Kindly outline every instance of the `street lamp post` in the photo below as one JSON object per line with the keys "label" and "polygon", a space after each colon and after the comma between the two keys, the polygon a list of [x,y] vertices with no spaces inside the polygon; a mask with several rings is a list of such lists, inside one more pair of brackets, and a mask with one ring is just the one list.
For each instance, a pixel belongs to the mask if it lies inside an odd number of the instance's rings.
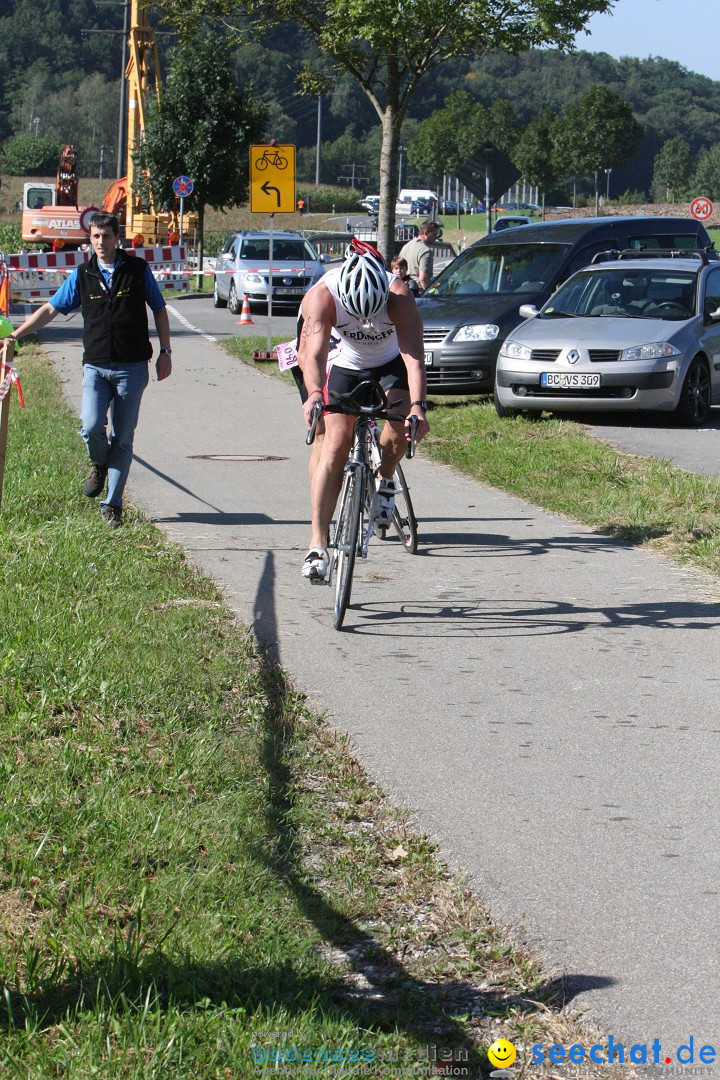
{"label": "street lamp post", "polygon": [[485,161],[485,198],[486,220],[486,231],[488,236],[491,232],[492,228],[491,193],[492,169],[492,155],[495,147],[489,144],[484,147]]}
{"label": "street lamp post", "polygon": [[34,129],[34,137],[37,138],[39,133],[39,127],[41,123],[41,119],[39,117],[35,117],[32,122]]}
{"label": "street lamp post", "polygon": [[398,194],[402,187],[402,177],[403,155],[407,151],[407,147],[399,144],[398,149],[399,156],[398,179]]}
{"label": "street lamp post", "polygon": [[322,117],[321,103],[322,99],[321,94],[317,94],[317,128],[316,151],[316,158],[315,181],[316,187],[320,182],[321,145],[321,115]]}
{"label": "street lamp post", "polygon": [[609,199],[610,179],[610,175],[612,171],[612,168],[605,168],[604,171],[606,175],[606,201],[610,200]]}

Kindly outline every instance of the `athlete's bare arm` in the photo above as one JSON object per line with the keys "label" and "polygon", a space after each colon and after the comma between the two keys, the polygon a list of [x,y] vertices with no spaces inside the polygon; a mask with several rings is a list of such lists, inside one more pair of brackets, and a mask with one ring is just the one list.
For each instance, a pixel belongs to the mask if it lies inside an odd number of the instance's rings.
{"label": "athlete's bare arm", "polygon": [[[396,280],[391,285],[387,308],[389,317],[395,325],[398,338],[398,347],[408,372],[409,401],[425,401],[427,389],[424,363],[423,326],[416,301],[405,285]],[[411,412],[418,416],[419,421],[415,438],[418,442],[428,433],[429,427],[423,411],[418,407],[412,407]]]}
{"label": "athlete's bare arm", "polygon": [[316,391],[322,391],[326,380],[327,361],[335,314],[335,304],[331,293],[321,281],[304,296],[301,307],[303,318],[298,351],[298,361],[308,393],[308,398],[303,407],[306,422],[310,427],[312,408],[320,399]]}

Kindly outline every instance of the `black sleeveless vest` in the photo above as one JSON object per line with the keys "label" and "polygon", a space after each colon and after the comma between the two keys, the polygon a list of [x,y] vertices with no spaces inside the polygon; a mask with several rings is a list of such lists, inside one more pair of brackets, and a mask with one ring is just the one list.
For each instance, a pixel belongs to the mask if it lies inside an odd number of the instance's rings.
{"label": "black sleeveless vest", "polygon": [[146,362],[152,357],[152,347],[149,337],[145,290],[145,261],[123,252],[116,262],[109,294],[95,254],[89,261],[78,268],[77,282],[81,300],[81,309],[84,322],[83,339],[84,351],[83,362],[101,365],[109,361],[120,362]]}

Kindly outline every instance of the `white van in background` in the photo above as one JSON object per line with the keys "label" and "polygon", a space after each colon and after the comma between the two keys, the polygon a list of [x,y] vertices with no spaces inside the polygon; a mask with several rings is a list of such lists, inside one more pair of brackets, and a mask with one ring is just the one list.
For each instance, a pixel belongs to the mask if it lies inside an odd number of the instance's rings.
{"label": "white van in background", "polygon": [[419,211],[421,217],[430,216],[437,205],[438,200],[435,192],[429,189],[401,189],[396,204],[396,216],[408,215],[418,212],[418,202],[426,208]]}

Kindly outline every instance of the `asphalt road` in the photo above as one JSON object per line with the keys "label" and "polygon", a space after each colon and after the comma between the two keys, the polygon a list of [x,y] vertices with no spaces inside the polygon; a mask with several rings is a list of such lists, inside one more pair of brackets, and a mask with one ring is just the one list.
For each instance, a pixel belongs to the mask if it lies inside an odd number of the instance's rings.
{"label": "asphalt road", "polygon": [[[233,608],[338,729],[349,732],[365,766],[393,798],[414,808],[416,825],[437,840],[450,864],[465,873],[496,919],[521,927],[557,972],[565,973],[566,997],[626,1044],[660,1042],[669,1057],[692,1036],[696,1047],[720,1044],[717,930],[720,864],[717,852],[718,819],[720,588],[708,580],[418,458],[408,470],[422,539],[418,556],[410,557],[396,543],[373,542],[368,562],[359,564],[345,632],[332,631],[330,591],[301,580],[300,567],[308,539],[307,450],[295,390],[229,358],[215,342],[236,332],[266,333],[262,318],[248,329],[204,299],[171,303],[175,371],[170,382],[150,384],[143,403],[130,486],[131,497],[220,584]],[[42,334],[75,408],[79,404],[81,368],[77,320],[53,323]],[[688,438],[689,449],[720,461],[717,427]],[[292,334],[293,318],[279,321],[273,332]]]}

